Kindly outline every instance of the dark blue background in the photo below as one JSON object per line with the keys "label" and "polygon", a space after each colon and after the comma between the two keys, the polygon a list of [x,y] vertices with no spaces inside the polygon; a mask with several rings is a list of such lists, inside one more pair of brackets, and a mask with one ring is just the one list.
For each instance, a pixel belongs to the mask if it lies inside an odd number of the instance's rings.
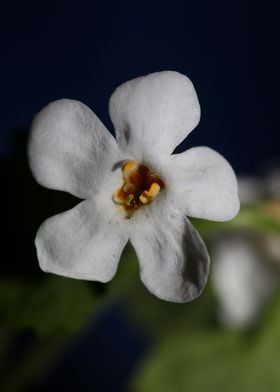
{"label": "dark blue background", "polygon": [[80,100],[89,105],[112,131],[107,109],[108,99],[114,88],[128,79],[154,71],[170,69],[179,71],[189,76],[195,85],[202,107],[202,120],[184,147],[191,145],[208,145],[216,149],[226,156],[238,172],[256,171],[268,160],[279,157],[278,107],[279,103],[279,62],[278,58],[279,44],[278,12],[268,2],[232,1],[188,0],[167,2],[103,1],[86,1],[10,2],[1,12],[1,115],[0,120],[1,138],[0,156],[4,157],[13,153],[13,138],[19,128],[28,129],[33,116],[49,101],[60,98],[72,98]]}

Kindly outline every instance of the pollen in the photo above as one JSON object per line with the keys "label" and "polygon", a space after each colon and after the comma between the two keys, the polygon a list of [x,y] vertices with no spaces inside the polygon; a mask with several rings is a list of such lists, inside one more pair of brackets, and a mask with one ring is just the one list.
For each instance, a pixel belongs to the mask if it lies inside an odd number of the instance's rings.
{"label": "pollen", "polygon": [[126,213],[126,218],[130,218],[136,210],[153,202],[153,201],[165,187],[164,182],[152,171],[144,164],[139,164],[135,161],[131,160],[132,161],[126,161],[122,166],[123,185],[115,191],[113,198],[114,202],[120,205]]}

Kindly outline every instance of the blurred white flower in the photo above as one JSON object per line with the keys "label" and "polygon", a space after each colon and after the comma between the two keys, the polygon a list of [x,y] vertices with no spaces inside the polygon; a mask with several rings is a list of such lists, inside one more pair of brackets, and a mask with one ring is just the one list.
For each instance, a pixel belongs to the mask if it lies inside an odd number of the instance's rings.
{"label": "blurred white flower", "polygon": [[[266,234],[264,237],[264,245],[266,252],[268,256],[274,264],[280,267],[280,234]],[[276,222],[279,222],[280,226],[280,193],[276,193],[272,192],[273,198],[267,200],[263,207],[263,209],[267,216],[271,218]]]}
{"label": "blurred white flower", "polygon": [[269,171],[265,177],[264,182],[264,186],[268,193],[270,197],[280,199],[280,166],[278,165],[277,165],[272,168]]}
{"label": "blurred white flower", "polygon": [[262,199],[267,198],[276,200],[280,201],[280,169],[279,165],[277,165],[269,169],[263,170],[262,176],[255,177],[253,176],[238,176],[238,184],[239,194],[241,205],[253,203],[258,202]]}
{"label": "blurred white flower", "polygon": [[243,234],[238,236],[234,235],[228,237],[221,240],[216,244],[212,255],[213,259],[212,275],[214,290],[217,296],[219,305],[218,316],[222,323],[231,328],[246,327],[253,325],[258,319],[265,306],[275,290],[276,284],[276,276],[272,267],[264,258],[265,256],[259,252],[252,239]]}
{"label": "blurred white flower", "polygon": [[241,205],[243,205],[253,203],[259,200],[262,196],[263,191],[262,184],[258,178],[247,176],[241,176],[243,177],[238,177],[238,184],[239,196]]}
{"label": "blurred white flower", "polygon": [[[261,233],[253,230],[247,231],[235,231],[222,236],[213,246],[213,283],[219,306],[219,317],[222,323],[229,327],[247,327],[256,323],[263,312],[266,305],[272,298],[278,283],[280,262],[280,239],[278,234],[266,232]],[[279,186],[280,170],[275,168],[262,177],[238,177],[238,185],[241,205],[254,204],[259,203],[262,213],[268,218],[273,218],[274,222],[280,221],[280,190]]]}
{"label": "blurred white flower", "polygon": [[209,268],[209,257],[202,240],[185,215],[220,221],[232,219],[239,210],[236,178],[231,167],[221,155],[209,148],[197,147],[180,154],[171,155],[175,148],[193,129],[199,121],[200,109],[197,97],[191,81],[185,76],[176,72],[168,71],[155,73],[129,81],[117,88],[110,99],[109,110],[116,134],[116,140],[88,107],[77,101],[64,99],[50,103],[36,116],[32,128],[29,145],[29,156],[31,169],[38,182],[45,187],[68,192],[84,200],[73,209],[46,220],[39,229],[35,240],[40,267],[45,271],[74,278],[107,282],[115,275],[120,256],[126,243],[130,240],[138,256],[142,281],[150,291],[160,298],[176,302],[190,301],[200,294],[206,282]]}

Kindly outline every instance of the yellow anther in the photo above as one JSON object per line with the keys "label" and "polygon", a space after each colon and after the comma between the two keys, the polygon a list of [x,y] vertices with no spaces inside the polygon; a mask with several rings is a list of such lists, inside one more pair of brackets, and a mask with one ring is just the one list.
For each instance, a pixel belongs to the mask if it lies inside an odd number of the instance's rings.
{"label": "yellow anther", "polygon": [[129,206],[131,206],[133,204],[134,200],[134,196],[133,194],[129,194],[126,198],[125,200],[125,204]]}
{"label": "yellow anther", "polygon": [[151,199],[148,194],[148,191],[143,191],[139,197],[140,202],[145,205],[149,203]]}
{"label": "yellow anther", "polygon": [[150,187],[148,192],[148,196],[153,199],[154,198],[159,194],[160,190],[160,185],[158,183],[154,182],[155,183],[152,183]]}
{"label": "yellow anther", "polygon": [[125,163],[124,164],[122,168],[123,173],[126,173],[137,167],[137,163],[134,161],[129,161]]}

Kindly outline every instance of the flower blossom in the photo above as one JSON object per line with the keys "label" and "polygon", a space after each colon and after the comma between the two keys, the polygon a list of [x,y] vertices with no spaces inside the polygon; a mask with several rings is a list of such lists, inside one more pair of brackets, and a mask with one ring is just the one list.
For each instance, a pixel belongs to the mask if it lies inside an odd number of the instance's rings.
{"label": "flower blossom", "polygon": [[[243,228],[238,230],[234,229],[218,237],[211,246],[213,262],[212,273],[213,290],[216,296],[218,308],[217,315],[221,323],[226,327],[232,329],[252,328],[262,319],[269,305],[275,296],[279,286],[280,264],[280,248],[279,233],[266,231],[264,226],[263,232],[257,227],[251,227]],[[254,206],[259,205],[264,217],[269,219],[273,218],[274,225],[280,227],[280,169],[275,167],[262,177],[238,177],[238,184],[241,206]]]}
{"label": "flower blossom", "polygon": [[218,302],[218,317],[222,324],[231,329],[246,328],[256,324],[275,293],[277,286],[278,271],[264,252],[260,252],[257,248],[260,244],[263,246],[264,239],[255,234],[255,239],[252,234],[243,233],[231,233],[227,237],[219,239],[213,248],[213,286]]}
{"label": "flower blossom", "polygon": [[232,219],[239,211],[239,202],[236,178],[230,165],[221,155],[207,147],[196,147],[179,154],[171,154],[174,150],[198,124],[200,117],[200,108],[197,96],[191,81],[184,75],[172,71],[156,72],[127,82],[116,89],[110,98],[109,107],[110,116],[115,128],[116,140],[92,111],[84,104],[75,100],[63,99],[50,103],[35,117],[32,127],[28,150],[31,169],[36,180],[45,187],[70,193],[83,200],[74,208],[46,220],[39,228],[35,241],[39,263],[42,270],[73,278],[107,282],[115,275],[120,257],[126,243],[130,241],[136,252],[139,262],[141,280],[150,292],[162,299],[174,302],[186,302],[194,299],[203,291],[209,271],[209,257],[203,241],[186,216],[220,221]]}

